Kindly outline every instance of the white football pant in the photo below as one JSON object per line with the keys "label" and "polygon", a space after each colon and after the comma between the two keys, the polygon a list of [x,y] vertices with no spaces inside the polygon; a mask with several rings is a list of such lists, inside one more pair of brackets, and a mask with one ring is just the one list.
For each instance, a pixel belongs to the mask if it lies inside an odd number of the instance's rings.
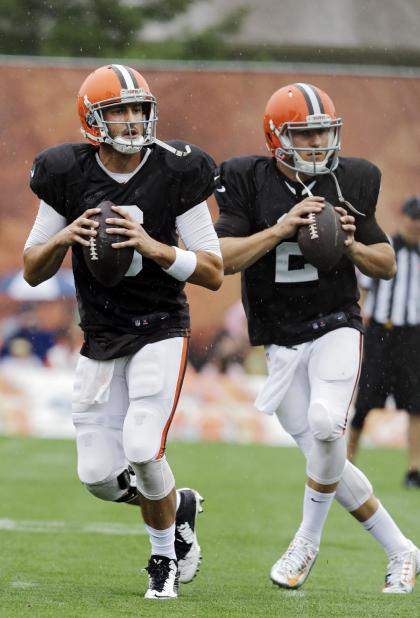
{"label": "white football pant", "polygon": [[168,495],[174,486],[173,476],[164,456],[166,439],[179,397],[185,371],[188,344],[186,338],[177,337],[146,345],[135,354],[109,361],[97,361],[81,356],[76,371],[73,401],[73,421],[76,431],[79,478],[94,495],[103,499],[120,500],[127,488],[121,487],[121,474],[130,462],[136,473],[138,490],[148,498],[158,500]]}
{"label": "white football pant", "polygon": [[[362,350],[362,335],[358,330],[345,327],[330,332],[316,340],[288,348],[273,345],[266,348],[269,378],[275,378],[269,371],[281,367],[286,374],[289,366],[294,365],[290,379],[281,397],[281,401],[275,400],[275,412],[282,426],[295,440],[307,459],[307,473],[309,477],[322,484],[330,484],[340,480],[336,493],[337,500],[350,512],[355,510],[369,498],[372,493],[372,486],[363,473],[346,460],[346,446],[344,434],[347,423],[350,404],[356,388],[360,370]],[[286,367],[282,361],[282,354],[287,360]],[[294,351],[299,355],[298,360],[292,355]],[[270,403],[267,399],[266,409],[270,409]]]}

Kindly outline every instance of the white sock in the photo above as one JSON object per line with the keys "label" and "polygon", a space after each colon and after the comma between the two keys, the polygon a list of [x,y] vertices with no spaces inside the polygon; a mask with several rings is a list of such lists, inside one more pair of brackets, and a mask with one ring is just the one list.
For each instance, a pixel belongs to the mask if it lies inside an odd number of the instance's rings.
{"label": "white sock", "polygon": [[404,536],[390,515],[379,501],[379,506],[376,512],[370,518],[363,522],[361,522],[364,528],[383,546],[388,557],[390,557],[398,553],[406,551],[410,548],[409,540]]}
{"label": "white sock", "polygon": [[303,519],[296,535],[306,539],[318,547],[320,543],[321,535],[330,507],[335,496],[335,492],[327,493],[321,493],[305,485],[305,489],[303,507]]}
{"label": "white sock", "polygon": [[175,523],[167,529],[161,530],[155,529],[145,524],[145,527],[150,539],[152,549],[150,554],[154,555],[165,556],[169,558],[176,559],[175,548],[174,550],[175,532]]}

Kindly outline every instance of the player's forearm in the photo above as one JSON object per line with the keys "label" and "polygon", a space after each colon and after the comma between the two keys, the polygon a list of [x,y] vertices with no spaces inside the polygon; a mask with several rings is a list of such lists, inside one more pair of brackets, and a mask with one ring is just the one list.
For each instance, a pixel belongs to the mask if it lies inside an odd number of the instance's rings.
{"label": "player's forearm", "polygon": [[273,233],[273,227],[248,237],[239,238],[225,237],[220,239],[220,245],[223,257],[224,271],[227,275],[236,273],[246,269],[254,263],[277,245],[281,240],[278,235]]}
{"label": "player's forearm", "polygon": [[68,250],[68,245],[63,245],[58,243],[57,239],[53,238],[46,243],[32,246],[26,249],[23,256],[24,268],[24,279],[33,287],[52,277],[59,269]]}
{"label": "player's forearm", "polygon": [[396,274],[396,265],[395,254],[391,246],[385,243],[380,243],[372,245],[365,245],[355,240],[346,251],[346,254],[349,258],[360,271],[367,276],[384,279],[390,279]]}
{"label": "player's forearm", "polygon": [[197,260],[197,265],[192,275],[187,280],[189,283],[196,284],[214,291],[220,288],[223,281],[223,263],[221,258],[212,253],[199,251],[201,252],[196,252]]}
{"label": "player's forearm", "polygon": [[[211,252],[203,251],[198,251],[194,252],[181,250],[181,262],[180,266],[176,266],[173,273],[171,269],[176,262],[178,264],[178,258],[174,247],[166,245],[162,243],[155,242],[153,245],[153,250],[148,257],[152,259],[171,275],[180,280],[202,286],[212,290],[216,290],[221,286],[223,279],[223,264],[221,258]],[[192,265],[190,271],[183,276],[182,272],[190,267],[190,263]],[[186,263],[182,261],[189,255]],[[190,262],[190,258],[194,260]]]}

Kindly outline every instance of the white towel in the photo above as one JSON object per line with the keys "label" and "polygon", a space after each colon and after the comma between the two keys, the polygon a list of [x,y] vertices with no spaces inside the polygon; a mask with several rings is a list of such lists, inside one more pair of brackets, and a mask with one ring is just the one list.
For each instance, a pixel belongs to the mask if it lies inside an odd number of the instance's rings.
{"label": "white towel", "polygon": [[99,361],[80,356],[77,366],[74,386],[73,401],[73,407],[74,411],[83,411],[89,406],[95,403],[101,404],[108,401],[110,393],[110,385],[114,372],[115,360]]}
{"label": "white towel", "polygon": [[257,409],[267,414],[274,414],[278,408],[291,383],[300,360],[304,352],[306,345],[301,344],[293,347],[288,347],[272,345],[268,347],[267,351],[269,355],[268,364],[268,377],[265,383],[257,397],[255,404]]}

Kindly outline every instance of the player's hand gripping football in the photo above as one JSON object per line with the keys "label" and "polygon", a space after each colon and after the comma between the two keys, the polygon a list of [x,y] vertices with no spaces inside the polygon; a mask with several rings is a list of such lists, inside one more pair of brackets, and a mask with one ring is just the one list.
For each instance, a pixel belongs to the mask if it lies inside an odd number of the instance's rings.
{"label": "player's hand gripping football", "polygon": [[70,224],[58,232],[57,237],[58,244],[68,247],[76,243],[78,243],[89,247],[90,238],[97,235],[96,228],[98,227],[98,223],[89,218],[100,212],[100,208],[92,208],[87,210]]}
{"label": "player's hand gripping football", "polygon": [[162,243],[152,238],[145,230],[142,225],[131,216],[123,207],[117,206],[111,207],[119,217],[106,219],[106,224],[118,226],[111,228],[107,228],[106,231],[109,234],[118,234],[128,237],[125,241],[111,244],[113,248],[117,249],[125,247],[132,247],[144,257],[155,260],[161,252]]}
{"label": "player's hand gripping football", "polygon": [[352,246],[355,242],[354,236],[356,229],[354,216],[348,214],[344,208],[340,207],[335,207],[335,209],[340,215],[340,219],[342,226],[343,231],[345,232],[346,236],[344,243],[345,247],[344,252],[347,255],[351,255],[352,250]]}
{"label": "player's hand gripping football", "polygon": [[311,196],[306,198],[297,204],[273,226],[281,239],[285,239],[293,237],[297,232],[299,227],[303,225],[308,225],[312,222],[307,217],[308,214],[312,212],[320,212],[324,206],[325,198],[317,196]]}

